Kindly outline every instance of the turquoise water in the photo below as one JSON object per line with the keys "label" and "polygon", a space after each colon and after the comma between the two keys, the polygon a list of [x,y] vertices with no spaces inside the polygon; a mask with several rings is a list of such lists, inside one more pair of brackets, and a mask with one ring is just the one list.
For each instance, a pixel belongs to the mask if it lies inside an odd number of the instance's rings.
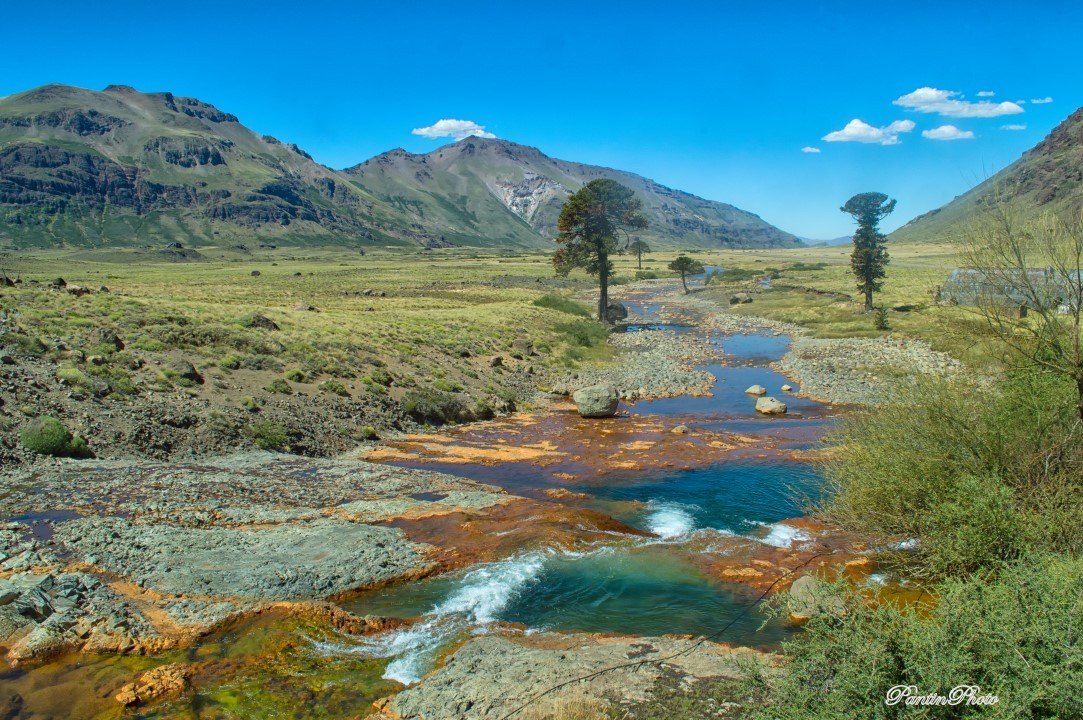
{"label": "turquoise water", "polygon": [[[640,470],[611,472],[600,478],[559,485],[592,496],[584,504],[654,534],[653,538],[616,534],[608,541],[581,553],[546,547],[524,548],[515,556],[414,583],[366,593],[346,605],[356,613],[420,619],[412,626],[367,639],[361,651],[391,659],[386,677],[406,683],[416,682],[432,667],[441,649],[456,639],[512,623],[525,629],[624,633],[644,636],[668,634],[712,635],[733,623],[719,640],[753,646],[772,646],[796,629],[783,621],[765,622],[753,606],[760,593],[710,576],[700,569],[706,562],[756,542],[787,549],[808,538],[803,532],[780,521],[804,514],[801,498],[816,495],[822,481],[815,467],[783,458],[735,459],[731,457],[705,467],[679,471]],[[724,350],[724,362],[703,367],[716,377],[712,397],[687,397],[637,402],[630,410],[640,416],[677,418],[700,427],[777,437],[789,431],[815,437],[831,422],[829,407],[781,392],[782,384],[795,385],[767,365],[781,358],[789,347],[789,337],[752,334],[710,338]],[[555,486],[552,470],[522,462],[493,467],[427,463],[419,465],[502,486],[514,493],[538,496],[542,489]],[[676,323],[659,315],[660,305],[641,303],[629,306],[643,321],[635,328],[693,332],[695,313],[683,312]],[[755,397],[743,393],[752,384],[761,384],[790,407],[790,416],[766,417],[755,414]]]}

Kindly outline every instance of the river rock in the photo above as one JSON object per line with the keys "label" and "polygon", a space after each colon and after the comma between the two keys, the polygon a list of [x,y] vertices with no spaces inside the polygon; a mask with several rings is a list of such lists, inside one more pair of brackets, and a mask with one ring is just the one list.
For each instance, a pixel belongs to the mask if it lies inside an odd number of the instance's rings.
{"label": "river rock", "polygon": [[755,410],[759,413],[767,415],[780,415],[787,413],[787,407],[785,404],[773,397],[760,397],[756,403]]}
{"label": "river rock", "polygon": [[572,396],[581,417],[590,418],[607,418],[615,415],[619,404],[619,393],[613,385],[608,383],[601,383],[596,385],[588,386],[575,391]]}
{"label": "river rock", "polygon": [[747,293],[741,291],[730,296],[729,301],[730,305],[742,304],[752,303],[752,297]]}
{"label": "river rock", "polygon": [[688,434],[689,430],[688,426],[683,424],[675,427],[671,430],[672,433],[677,434]]}
{"label": "river rock", "polygon": [[756,384],[751,386],[744,391],[747,395],[748,394],[756,396],[761,396],[766,395],[767,390],[761,385]]}
{"label": "river rock", "polygon": [[627,307],[623,303],[617,302],[610,302],[606,308],[606,318],[609,323],[615,323],[623,320],[627,318],[629,314]]}
{"label": "river rock", "polygon": [[784,392],[790,392],[793,390],[792,386],[788,384],[785,384],[781,386],[781,390]]}
{"label": "river rock", "polygon": [[791,617],[796,620],[806,620],[824,615],[842,615],[845,611],[845,606],[841,598],[831,592],[830,587],[827,583],[811,575],[804,575],[796,580],[792,585],[789,591],[788,603]]}

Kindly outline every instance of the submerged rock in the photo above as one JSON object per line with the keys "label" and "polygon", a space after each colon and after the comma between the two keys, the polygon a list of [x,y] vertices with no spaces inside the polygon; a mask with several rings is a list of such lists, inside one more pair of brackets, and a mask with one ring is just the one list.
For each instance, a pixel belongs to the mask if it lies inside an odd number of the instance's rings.
{"label": "submerged rock", "polygon": [[760,397],[756,403],[755,410],[759,413],[767,415],[780,415],[787,413],[787,407],[785,404],[773,397]]}
{"label": "submerged rock", "polygon": [[596,385],[588,386],[575,391],[572,396],[581,417],[590,418],[605,418],[615,416],[619,403],[619,393],[613,385],[608,383],[601,383]]}
{"label": "submerged rock", "polygon": [[811,575],[805,575],[795,580],[789,591],[788,603],[791,617],[796,620],[805,620],[825,615],[842,615],[845,611],[845,606],[841,598],[830,592],[830,586],[825,582]]}

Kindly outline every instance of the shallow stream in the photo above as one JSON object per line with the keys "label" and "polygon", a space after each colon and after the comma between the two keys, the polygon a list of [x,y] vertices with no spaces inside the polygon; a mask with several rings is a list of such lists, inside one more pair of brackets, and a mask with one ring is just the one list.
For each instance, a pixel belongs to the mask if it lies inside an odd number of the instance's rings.
{"label": "shallow stream", "polygon": [[[738,583],[724,582],[702,569],[712,560],[733,552],[738,544],[795,548],[810,537],[799,527],[781,521],[805,514],[799,498],[815,495],[821,481],[815,468],[779,453],[751,452],[685,468],[627,469],[593,477],[573,462],[538,464],[525,461],[488,465],[438,461],[405,464],[434,469],[505,487],[511,492],[536,497],[556,487],[583,498],[580,503],[657,536],[652,538],[614,534],[611,540],[586,550],[534,547],[508,558],[418,582],[366,593],[346,604],[354,613],[423,618],[417,624],[357,643],[323,645],[324,651],[368,654],[391,659],[385,677],[406,683],[417,682],[433,665],[444,648],[470,634],[484,633],[498,624],[518,624],[524,631],[567,630],[645,635],[677,634],[710,635],[732,622],[722,641],[760,647],[774,646],[795,628],[781,620],[764,623],[761,614],[748,610],[760,593]],[[711,394],[635,402],[627,416],[594,423],[629,423],[633,417],[769,439],[775,448],[801,449],[815,443],[832,420],[833,408],[780,389],[791,382],[769,366],[786,354],[790,340],[786,336],[767,334],[712,335],[708,340],[723,351],[723,361],[701,366],[715,377]],[[628,304],[633,317],[627,331],[701,332],[695,314],[683,308],[675,317],[649,296]],[[575,444],[576,433],[590,432],[572,412],[556,413],[529,431],[539,437],[517,437],[525,445],[558,434],[563,444]],[[755,398],[743,391],[757,383],[790,407],[786,416],[767,417],[755,413]]]}

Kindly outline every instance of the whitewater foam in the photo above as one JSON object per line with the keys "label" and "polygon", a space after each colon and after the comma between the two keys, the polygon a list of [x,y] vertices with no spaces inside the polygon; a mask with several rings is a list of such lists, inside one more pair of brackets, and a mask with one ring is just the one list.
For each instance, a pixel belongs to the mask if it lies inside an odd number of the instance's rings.
{"label": "whitewater foam", "polygon": [[647,520],[649,530],[663,539],[670,539],[685,536],[694,529],[694,519],[689,506],[674,502],[650,500],[648,504],[649,514]]}
{"label": "whitewater foam", "polygon": [[439,650],[456,635],[464,633],[484,633],[487,625],[497,621],[499,615],[524,588],[537,578],[543,568],[548,552],[534,552],[475,567],[462,575],[451,594],[432,608],[422,620],[407,628],[391,631],[363,639],[361,645],[337,645],[322,643],[317,646],[322,651],[332,653],[354,653],[383,658],[394,658],[388,665],[382,677],[408,685],[418,682],[433,667]]}
{"label": "whitewater foam", "polygon": [[775,547],[787,549],[791,547],[795,542],[802,542],[810,539],[811,536],[806,532],[798,528],[782,523],[775,523],[766,526],[770,529],[766,536],[762,537],[756,539],[764,543]]}

